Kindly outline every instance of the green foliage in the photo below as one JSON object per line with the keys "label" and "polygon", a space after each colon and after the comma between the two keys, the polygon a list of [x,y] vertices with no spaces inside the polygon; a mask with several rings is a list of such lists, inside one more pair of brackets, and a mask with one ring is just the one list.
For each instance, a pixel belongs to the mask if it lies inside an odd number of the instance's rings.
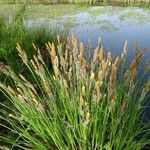
{"label": "green foliage", "polygon": [[16,51],[16,47],[17,43],[21,45],[22,47],[26,47],[27,48],[26,53],[30,56],[31,56],[36,53],[32,45],[33,43],[42,50],[44,51],[45,47],[45,43],[49,41],[55,43],[57,39],[57,36],[55,35],[59,34],[61,39],[65,40],[67,32],[67,30],[65,30],[57,26],[58,27],[53,27],[49,28],[43,25],[39,26],[31,27],[31,28],[26,25],[25,26],[24,20],[25,22],[25,15],[26,5],[23,5],[20,9],[20,10],[16,12],[16,14],[12,19],[11,21],[6,20],[2,15],[0,18],[1,22],[0,23],[0,60],[5,62],[12,67],[15,71],[19,72],[23,72],[22,64],[18,56]]}
{"label": "green foliage", "polygon": [[123,13],[119,16],[120,20],[124,21],[130,19],[134,18],[140,23],[142,23],[150,21],[150,16],[146,16],[148,15],[142,13],[135,10],[133,11],[128,11],[124,13]]}
{"label": "green foliage", "polygon": [[149,4],[150,4],[148,0],[127,0],[129,1],[123,0],[118,0],[120,1],[114,0],[109,1],[111,0],[8,0],[7,2],[2,0],[2,3],[7,3],[11,4],[24,3],[39,4],[39,3],[42,4],[53,4],[64,3],[79,4],[84,4],[97,5],[95,4],[104,5],[112,4],[124,6],[133,5],[141,6],[141,5],[145,6],[149,6]]}
{"label": "green foliage", "polygon": [[[58,37],[58,45],[56,46],[50,42],[46,44],[47,50],[51,59],[53,68],[53,73],[51,73],[44,63],[40,50],[35,47],[37,54],[30,60],[23,49],[17,44],[17,48],[19,55],[26,66],[29,70],[34,79],[34,84],[28,80],[21,74],[18,75],[8,66],[1,65],[0,72],[12,79],[13,84],[11,85],[0,84],[1,91],[5,94],[13,106],[9,108],[8,104],[2,106],[10,110],[9,112],[2,110],[0,116],[1,120],[8,122],[9,126],[2,124],[1,125],[11,133],[9,138],[3,134],[0,136],[0,140],[3,144],[2,146],[14,149],[32,149],[41,150],[58,149],[89,150],[93,149],[120,150],[141,150],[146,144],[150,144],[150,140],[146,138],[150,133],[150,124],[144,124],[139,118],[143,109],[143,104],[146,98],[149,98],[148,93],[150,89],[150,80],[146,81],[143,85],[139,84],[139,80],[137,78],[138,69],[140,61],[144,54],[144,50],[138,54],[127,68],[124,66],[125,62],[127,46],[127,41],[126,43],[121,57],[112,58],[111,53],[105,54],[100,41],[97,48],[95,49],[93,58],[89,63],[85,57],[84,48],[82,43],[78,45],[76,38],[72,35],[68,40],[65,53],[64,52],[64,48]],[[121,73],[118,69],[120,63]],[[10,137],[13,135],[13,139]]]}

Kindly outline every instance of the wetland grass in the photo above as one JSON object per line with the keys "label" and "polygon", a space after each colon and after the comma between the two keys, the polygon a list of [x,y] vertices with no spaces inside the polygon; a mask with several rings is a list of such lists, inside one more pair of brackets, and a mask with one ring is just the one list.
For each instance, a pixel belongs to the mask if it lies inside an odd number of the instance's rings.
{"label": "wetland grass", "polygon": [[118,150],[141,150],[145,145],[150,144],[150,140],[147,138],[150,134],[150,125],[142,122],[143,121],[140,117],[143,109],[143,104],[146,99],[150,98],[149,92],[150,88],[150,79],[141,85],[140,81],[137,77],[139,69],[139,65],[144,55],[145,49],[137,53],[137,54],[129,66],[125,66],[127,51],[127,41],[125,44],[121,57],[113,57],[111,52],[106,53],[100,39],[98,41],[98,45],[94,52],[94,55],[88,58],[93,58],[88,62],[83,43],[79,44],[73,34],[68,39],[65,50],[57,35],[58,40],[57,45],[49,42],[46,45],[46,49],[49,54],[53,69],[53,73],[47,68],[42,57],[39,49],[34,46],[38,54],[30,58],[28,56],[18,43],[17,46],[18,55],[21,57],[22,61],[29,70],[34,79],[34,84],[22,74],[17,75],[9,65],[0,65],[0,72],[8,77],[12,80],[13,85],[7,85],[1,82],[0,87],[1,91],[5,94],[10,102],[12,107],[2,104],[8,111],[1,110],[0,118],[10,125],[0,124],[9,131],[10,137],[3,134],[0,136],[1,146],[13,149],[27,149],[46,150],[50,149],[54,150],[58,149],[87,150],[95,149]]}
{"label": "wetland grass", "polygon": [[22,64],[16,52],[16,43],[19,43],[22,47],[26,47],[26,53],[30,56],[32,56],[35,52],[34,47],[33,49],[32,43],[33,43],[44,52],[45,48],[45,43],[49,41],[55,43],[57,40],[57,36],[55,35],[59,34],[60,36],[60,40],[65,42],[67,38],[67,29],[64,29],[58,26],[52,26],[48,28],[47,26],[43,25],[37,25],[30,27],[28,27],[25,23],[25,15],[26,5],[24,5],[14,14],[16,15],[12,16],[11,20],[9,20],[3,15],[0,16],[0,61],[2,61],[6,63],[10,66],[17,72],[22,72],[24,71],[22,65]]}

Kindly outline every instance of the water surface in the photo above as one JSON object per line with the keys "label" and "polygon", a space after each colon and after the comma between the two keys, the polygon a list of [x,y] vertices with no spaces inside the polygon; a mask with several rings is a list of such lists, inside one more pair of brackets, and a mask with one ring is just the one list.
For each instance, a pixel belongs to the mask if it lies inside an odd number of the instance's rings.
{"label": "water surface", "polygon": [[98,37],[102,38],[103,44],[106,50],[110,49],[115,55],[120,54],[122,50],[124,42],[127,40],[128,42],[128,55],[133,58],[135,46],[136,45],[138,44],[139,48],[142,49],[145,47],[149,50],[146,53],[146,58],[150,57],[150,9],[139,8],[133,7],[128,7],[124,8],[115,6],[93,6],[76,13],[72,14],[66,14],[62,16],[56,16],[52,18],[40,18],[33,20],[28,20],[27,24],[29,25],[38,24],[46,24],[50,26],[53,25],[58,25],[61,27],[65,27],[69,28],[69,34],[73,31],[79,41],[83,42],[86,47],[87,47],[89,38],[91,39],[93,46],[93,48],[96,47]]}

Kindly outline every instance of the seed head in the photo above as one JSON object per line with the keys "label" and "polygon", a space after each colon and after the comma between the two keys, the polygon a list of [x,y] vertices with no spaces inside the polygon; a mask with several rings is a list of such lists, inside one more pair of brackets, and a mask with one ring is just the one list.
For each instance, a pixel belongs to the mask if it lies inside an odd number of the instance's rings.
{"label": "seed head", "polygon": [[101,63],[104,58],[104,53],[102,45],[100,49],[99,56],[100,61]]}
{"label": "seed head", "polygon": [[65,55],[65,59],[66,63],[68,59],[68,53],[69,53],[67,49],[66,48]]}
{"label": "seed head", "polygon": [[114,86],[114,85],[116,81],[116,69],[113,65],[112,67],[112,71],[110,77],[110,85],[113,86]]}
{"label": "seed head", "polygon": [[70,54],[70,66],[74,65],[73,64],[73,56],[74,55]]}
{"label": "seed head", "polygon": [[80,45],[80,50],[79,59],[82,60],[84,55],[84,47],[82,42]]}
{"label": "seed head", "polygon": [[98,59],[99,54],[98,56],[98,54],[99,48],[97,47],[94,52],[93,59],[93,63],[96,63]]}
{"label": "seed head", "polygon": [[119,64],[119,57],[116,57],[114,64],[114,67],[117,68],[118,68]]}
{"label": "seed head", "polygon": [[93,71],[91,71],[91,74],[90,79],[93,80],[94,80],[95,75]]}

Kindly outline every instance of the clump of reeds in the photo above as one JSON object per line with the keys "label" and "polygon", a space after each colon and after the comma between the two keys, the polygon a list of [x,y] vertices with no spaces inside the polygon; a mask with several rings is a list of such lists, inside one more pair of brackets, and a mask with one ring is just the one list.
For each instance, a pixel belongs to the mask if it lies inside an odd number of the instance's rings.
{"label": "clump of reeds", "polygon": [[1,119],[9,123],[9,127],[2,125],[9,130],[9,132],[17,138],[15,140],[1,136],[0,140],[6,143],[2,146],[7,146],[7,143],[13,147],[34,149],[72,149],[76,150],[89,149],[113,149],[117,150],[128,149],[140,150],[147,144],[149,144],[150,142],[147,138],[150,133],[148,124],[144,125],[138,120],[141,113],[143,103],[147,97],[150,89],[150,80],[146,81],[144,85],[138,87],[137,77],[138,69],[140,61],[144,55],[144,51],[140,52],[134,59],[126,70],[122,69],[119,71],[120,66],[125,65],[125,60],[127,52],[127,41],[125,44],[121,58],[113,56],[111,52],[105,53],[100,39],[98,45],[94,52],[91,62],[87,61],[85,49],[82,43],[78,44],[77,40],[72,33],[68,40],[65,50],[60,41],[58,35],[58,45],[48,42],[46,45],[52,64],[53,72],[50,72],[46,66],[42,57],[39,49],[34,46],[38,55],[34,55],[32,59],[29,59],[25,52],[18,43],[17,48],[18,54],[21,58],[23,62],[29,70],[35,81],[31,82],[22,74],[17,75],[9,66],[1,65],[0,68],[0,72],[4,74],[12,79],[12,85],[7,85],[0,83],[1,91],[6,94],[7,98],[11,103],[14,109],[11,109],[4,105],[9,111],[2,112]]}

